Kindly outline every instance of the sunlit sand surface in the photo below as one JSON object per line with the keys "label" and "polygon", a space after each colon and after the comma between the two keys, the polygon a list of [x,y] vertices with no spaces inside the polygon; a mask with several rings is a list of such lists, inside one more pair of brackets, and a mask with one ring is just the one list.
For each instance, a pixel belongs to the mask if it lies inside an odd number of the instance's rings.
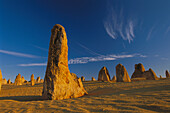
{"label": "sunlit sand surface", "polygon": [[2,90],[0,94],[0,113],[7,112],[15,113],[24,112],[30,112],[34,113],[47,112],[76,112],[84,113],[93,112],[106,112],[115,113],[119,112],[132,113],[130,112],[139,113],[139,112],[143,113],[170,112],[170,78],[165,80],[156,80],[158,81],[152,80],[140,81],[128,83],[113,83],[105,82],[89,81],[83,82],[85,88],[89,95],[83,96],[84,97],[62,100],[42,100],[41,96],[43,85],[42,83],[39,84],[35,84],[35,86],[31,86],[30,84],[25,84],[21,86],[5,85],[2,86]]}

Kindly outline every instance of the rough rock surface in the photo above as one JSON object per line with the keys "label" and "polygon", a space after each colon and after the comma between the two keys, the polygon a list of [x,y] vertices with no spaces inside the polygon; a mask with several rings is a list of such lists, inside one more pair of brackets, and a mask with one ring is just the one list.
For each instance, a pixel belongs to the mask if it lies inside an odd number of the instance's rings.
{"label": "rough rock surface", "polygon": [[77,75],[74,73],[69,73],[76,79],[78,79]]}
{"label": "rough rock surface", "polygon": [[36,82],[39,83],[40,83],[40,77],[37,77],[37,78]]}
{"label": "rough rock surface", "polygon": [[135,64],[135,70],[133,74],[132,75],[131,79],[136,78],[146,78],[146,80],[158,80],[158,78],[155,73],[151,68],[147,71],[146,72],[144,67],[140,62],[139,64]]}
{"label": "rough rock surface", "polygon": [[7,80],[5,78],[2,80],[2,84],[7,84]]}
{"label": "rough rock surface", "polygon": [[81,76],[81,81],[85,81],[85,77],[83,76]]}
{"label": "rough rock surface", "polygon": [[131,77],[132,78],[139,78],[137,77],[141,78],[145,78],[143,74],[145,72],[145,68],[144,68],[143,64],[139,63],[140,64],[135,64],[135,70]]}
{"label": "rough rock surface", "polygon": [[148,80],[158,80],[159,79],[154,71],[150,68],[149,69],[149,70],[144,72],[143,74],[147,81]]}
{"label": "rough rock surface", "polygon": [[7,84],[11,84],[11,80],[9,79],[8,78]]}
{"label": "rough rock surface", "polygon": [[16,76],[15,83],[13,84],[18,85],[22,85],[21,74],[20,73]]}
{"label": "rough rock surface", "polygon": [[116,76],[113,76],[112,81],[115,82],[116,82],[117,78],[116,80]]}
{"label": "rough rock surface", "polygon": [[25,79],[22,75],[21,81],[23,82],[21,83],[24,83]]}
{"label": "rough rock surface", "polygon": [[102,67],[102,68],[99,72],[98,77],[98,81],[110,81],[110,76],[108,71],[106,67]]}
{"label": "rough rock surface", "polygon": [[0,90],[1,92],[1,88],[2,80],[2,74],[0,69]]}
{"label": "rough rock surface", "polygon": [[93,77],[92,76],[92,81],[96,81],[97,80]]}
{"label": "rough rock surface", "polygon": [[116,67],[116,74],[117,82],[131,82],[130,78],[129,77],[128,73],[126,69],[122,64],[118,64]]}
{"label": "rough rock surface", "polygon": [[34,74],[32,74],[31,77],[31,86],[34,86],[35,85]]}
{"label": "rough rock surface", "polygon": [[64,27],[58,24],[56,24],[51,31],[52,32],[51,35],[50,43],[48,56],[48,60],[45,78],[44,79],[43,90],[42,95],[44,99],[57,100],[80,97],[86,94],[88,94],[87,93],[84,88],[82,82],[80,78],[79,79],[75,79],[70,73],[68,66],[68,51],[67,38],[66,33]]}
{"label": "rough rock surface", "polygon": [[165,73],[166,74],[166,78],[170,78],[170,74],[167,69]]}
{"label": "rough rock surface", "polygon": [[160,75],[160,79],[162,79],[162,75]]}

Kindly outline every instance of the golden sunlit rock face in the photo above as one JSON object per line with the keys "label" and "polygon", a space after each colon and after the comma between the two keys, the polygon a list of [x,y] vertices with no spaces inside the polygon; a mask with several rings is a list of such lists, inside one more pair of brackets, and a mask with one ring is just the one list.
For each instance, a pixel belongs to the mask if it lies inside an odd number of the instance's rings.
{"label": "golden sunlit rock face", "polygon": [[2,80],[2,74],[0,69],[0,90],[1,92],[1,88]]}
{"label": "golden sunlit rock face", "polygon": [[16,76],[15,83],[13,84],[18,85],[22,85],[22,83],[21,74],[19,74]]}
{"label": "golden sunlit rock face", "polygon": [[44,77],[43,91],[42,95],[44,99],[57,100],[72,98],[80,97],[86,94],[88,94],[87,93],[84,88],[80,78],[78,79],[71,75],[68,66],[68,51],[67,38],[66,33],[64,27],[58,24],[56,24],[51,31],[51,36],[50,43],[49,47],[48,60],[45,78]]}
{"label": "golden sunlit rock face", "polygon": [[37,78],[36,82],[39,83],[40,83],[40,77],[37,77]]}
{"label": "golden sunlit rock face", "polygon": [[99,72],[98,77],[98,81],[110,81],[110,76],[108,71],[106,67],[102,67],[102,68]]}
{"label": "golden sunlit rock face", "polygon": [[134,73],[133,73],[131,78],[133,79],[134,78],[145,78],[147,80],[158,80],[158,76],[157,78],[156,74],[151,68],[147,71],[145,71],[145,69],[143,65],[144,64],[138,63],[140,64],[135,64],[135,69]]}
{"label": "golden sunlit rock face", "polygon": [[93,77],[92,76],[92,81],[96,81],[97,80]]}
{"label": "golden sunlit rock face", "polygon": [[122,64],[118,64],[116,67],[116,74],[117,82],[131,82],[130,78],[126,69]]}
{"label": "golden sunlit rock face", "polygon": [[34,86],[35,85],[34,74],[32,74],[31,77],[31,86]]}

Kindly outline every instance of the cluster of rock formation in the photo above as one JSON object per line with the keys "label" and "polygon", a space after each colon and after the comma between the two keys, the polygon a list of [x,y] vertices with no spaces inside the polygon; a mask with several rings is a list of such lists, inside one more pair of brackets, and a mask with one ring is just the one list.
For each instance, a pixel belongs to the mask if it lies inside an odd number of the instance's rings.
{"label": "cluster of rock formation", "polygon": [[82,82],[80,78],[78,79],[73,76],[72,75],[69,70],[68,65],[68,50],[66,33],[64,27],[58,24],[56,24],[51,31],[51,36],[49,50],[48,56],[48,60],[45,78],[44,79],[43,90],[42,94],[44,99],[57,100],[63,99],[80,97],[86,94],[88,94],[87,93],[84,88]]}
{"label": "cluster of rock formation", "polygon": [[146,72],[144,67],[140,62],[139,64],[135,64],[135,70],[131,77],[132,78],[146,78],[146,80],[158,80],[158,78],[156,74],[151,68],[147,71]]}

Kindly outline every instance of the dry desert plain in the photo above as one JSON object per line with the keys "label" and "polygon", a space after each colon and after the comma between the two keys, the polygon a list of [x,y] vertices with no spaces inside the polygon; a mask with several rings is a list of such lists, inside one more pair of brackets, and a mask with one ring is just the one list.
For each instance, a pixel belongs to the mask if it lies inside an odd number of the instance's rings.
{"label": "dry desert plain", "polygon": [[62,100],[42,100],[41,98],[43,86],[43,83],[35,84],[35,86],[31,86],[30,83],[19,86],[12,85],[2,85],[2,89],[0,93],[0,113],[10,112],[11,113],[16,113],[25,112],[32,113],[51,112],[55,113],[70,112],[78,112],[82,113],[95,112],[106,112],[115,113],[119,112],[126,113],[154,113],[159,112],[166,113],[170,112],[170,79],[163,80],[149,80],[132,82],[128,83],[120,82],[115,83],[109,82],[87,81],[83,82],[85,88],[89,94],[79,98],[68,99]]}

